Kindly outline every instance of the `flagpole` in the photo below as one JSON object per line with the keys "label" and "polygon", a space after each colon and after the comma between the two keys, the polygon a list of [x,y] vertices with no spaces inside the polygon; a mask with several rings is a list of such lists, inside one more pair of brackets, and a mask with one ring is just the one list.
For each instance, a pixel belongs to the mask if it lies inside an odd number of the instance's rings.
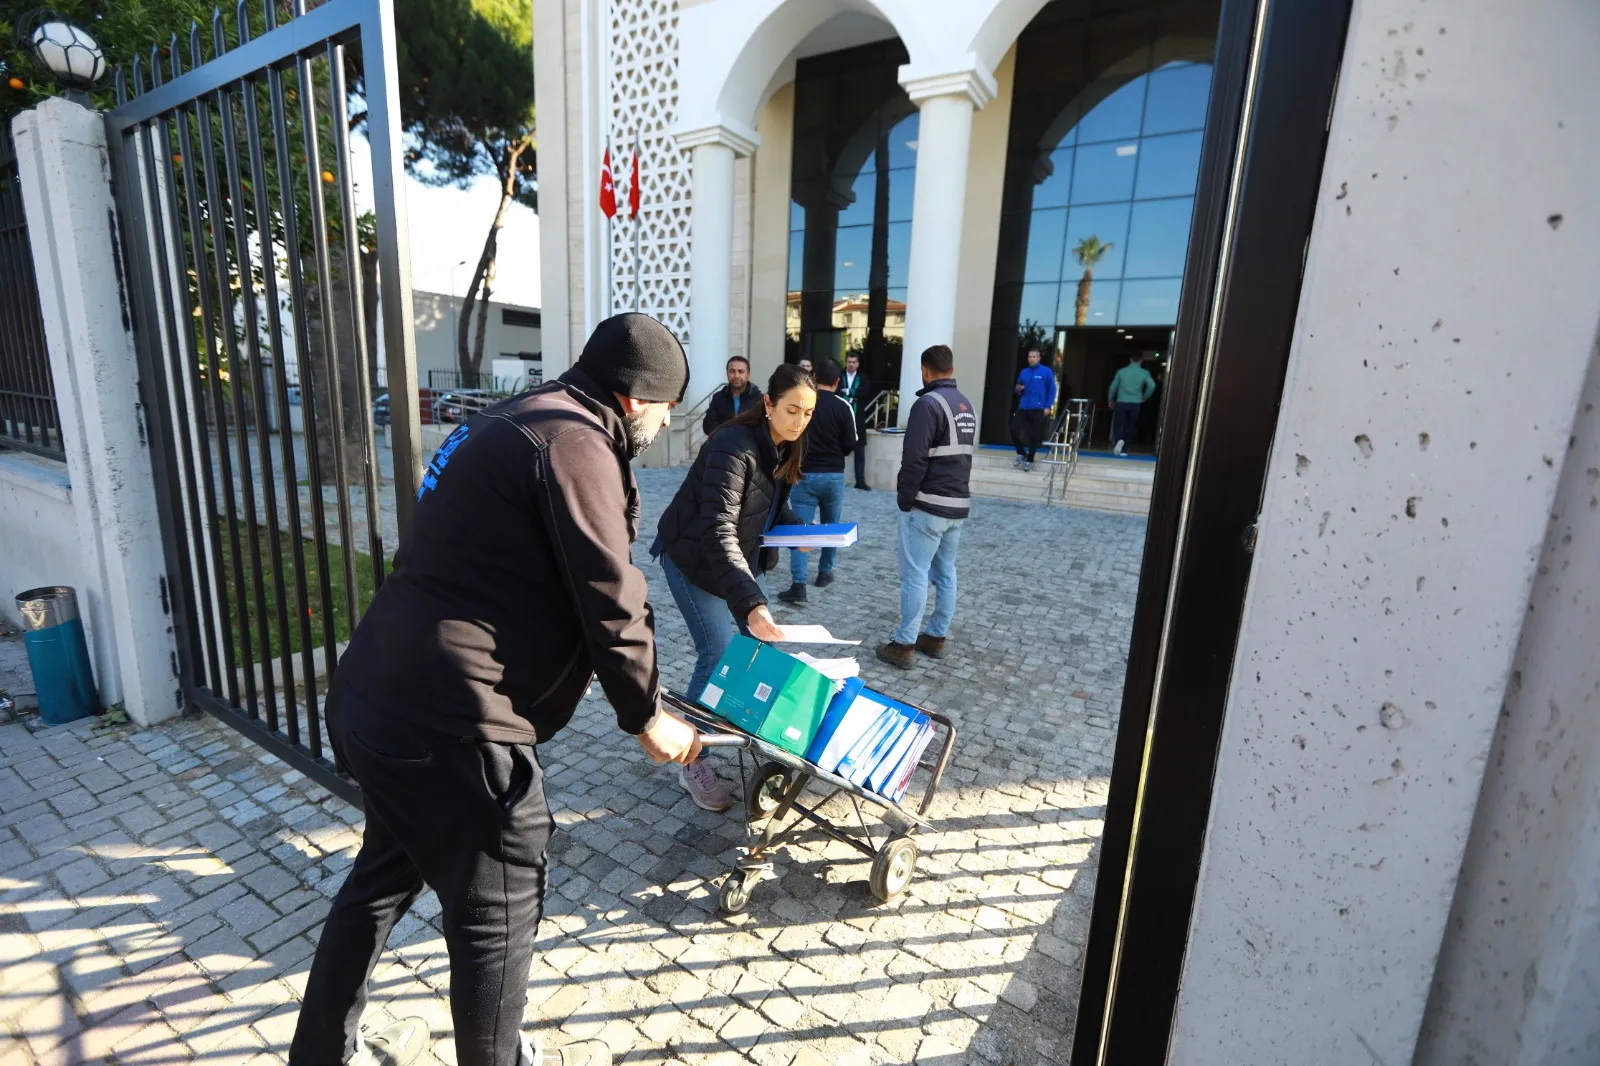
{"label": "flagpole", "polygon": [[[632,213],[633,233],[633,309],[636,313],[640,308],[640,232],[641,220],[637,207]],[[639,139],[636,131],[632,171],[629,196],[631,204],[639,204],[641,197],[635,188],[640,180],[638,159],[639,147]]]}
{"label": "flagpole", "polygon": [[[612,232],[614,219],[612,215],[607,215],[606,258],[606,314],[608,318],[614,314],[614,281],[612,264],[613,252]],[[609,158],[609,136],[606,143],[606,153]],[[613,197],[614,195],[614,166],[613,162]]]}

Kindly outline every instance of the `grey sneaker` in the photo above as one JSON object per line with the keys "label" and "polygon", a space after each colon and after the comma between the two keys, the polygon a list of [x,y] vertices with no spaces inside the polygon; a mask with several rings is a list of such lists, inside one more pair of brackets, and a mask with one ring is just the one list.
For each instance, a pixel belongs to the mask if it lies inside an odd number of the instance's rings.
{"label": "grey sneaker", "polygon": [[1024,460],[1023,456],[1019,455],[1014,457],[1013,464],[1014,468],[1019,469],[1022,467]]}
{"label": "grey sneaker", "polygon": [[430,1042],[431,1033],[426,1021],[419,1017],[408,1017],[368,1037],[363,1035],[363,1046],[349,1062],[349,1066],[409,1066]]}
{"label": "grey sneaker", "polygon": [[1033,468],[1033,462],[1031,461],[1024,460],[1022,464],[1022,469],[1026,472],[1030,472]]}
{"label": "grey sneaker", "polygon": [[733,805],[732,797],[720,782],[710,761],[702,758],[679,767],[680,783],[697,806],[710,812],[724,812]]}
{"label": "grey sneaker", "polygon": [[609,1046],[601,1040],[586,1040],[556,1047],[546,1046],[537,1034],[530,1043],[525,1034],[519,1066],[612,1066],[613,1058]]}

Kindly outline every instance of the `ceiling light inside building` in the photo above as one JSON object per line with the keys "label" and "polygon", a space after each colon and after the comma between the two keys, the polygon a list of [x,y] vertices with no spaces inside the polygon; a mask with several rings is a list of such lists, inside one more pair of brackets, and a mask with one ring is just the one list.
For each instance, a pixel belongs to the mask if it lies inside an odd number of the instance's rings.
{"label": "ceiling light inside building", "polygon": [[1135,155],[1138,150],[1137,144],[1121,145],[1116,148],[1115,152],[1118,157],[1126,157]]}

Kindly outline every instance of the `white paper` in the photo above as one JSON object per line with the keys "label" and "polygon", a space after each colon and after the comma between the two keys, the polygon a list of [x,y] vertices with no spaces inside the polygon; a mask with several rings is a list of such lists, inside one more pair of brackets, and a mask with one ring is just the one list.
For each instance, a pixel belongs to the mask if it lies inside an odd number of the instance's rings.
{"label": "white paper", "polygon": [[800,651],[794,657],[813,667],[830,679],[842,681],[859,675],[859,664],[855,657],[820,659]]}
{"label": "white paper", "polygon": [[779,625],[780,641],[794,643],[853,645],[858,645],[862,642],[858,640],[846,640],[834,637],[824,625]]}

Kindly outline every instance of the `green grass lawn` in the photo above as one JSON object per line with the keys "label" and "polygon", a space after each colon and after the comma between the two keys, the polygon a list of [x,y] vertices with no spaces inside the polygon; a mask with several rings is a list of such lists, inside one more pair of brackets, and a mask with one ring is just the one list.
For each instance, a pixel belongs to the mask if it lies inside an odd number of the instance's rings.
{"label": "green grass lawn", "polygon": [[[278,629],[278,579],[280,574],[288,608],[289,652],[300,652],[302,635],[297,618],[293,540],[286,530],[279,534],[280,557],[274,566],[265,526],[256,526],[262,562],[265,603],[258,610],[248,542],[248,525],[240,524],[239,537],[246,612],[250,627],[250,661],[260,661],[260,627],[264,621],[274,659],[283,652]],[[328,543],[327,552],[335,642],[347,641],[354,624],[348,616],[344,551],[338,544]],[[312,647],[320,649],[325,641],[327,617],[320,594],[319,566],[314,543],[310,538],[303,538],[303,552]],[[226,579],[230,611],[229,626],[236,662],[244,662],[236,599],[238,586],[234,573],[235,563],[225,518],[219,518],[217,526],[222,548],[221,563]],[[363,614],[375,593],[370,554],[354,551],[358,611]]]}

